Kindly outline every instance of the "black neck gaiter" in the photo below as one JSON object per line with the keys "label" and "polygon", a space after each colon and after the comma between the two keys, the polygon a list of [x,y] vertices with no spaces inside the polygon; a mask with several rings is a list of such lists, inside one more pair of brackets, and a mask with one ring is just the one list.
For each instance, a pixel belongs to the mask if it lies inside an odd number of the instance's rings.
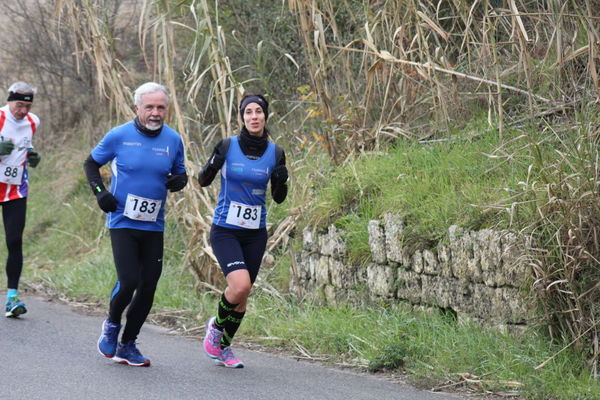
{"label": "black neck gaiter", "polygon": [[134,123],[137,130],[142,134],[146,136],[152,137],[156,137],[157,136],[161,133],[162,129],[162,124],[161,127],[155,130],[152,130],[147,128],[141,124],[138,117],[134,118]]}
{"label": "black neck gaiter", "polygon": [[240,129],[241,131],[239,137],[240,146],[244,155],[250,159],[257,159],[261,157],[264,153],[268,145],[268,132],[265,127],[264,132],[261,137],[253,136],[248,132],[245,126]]}

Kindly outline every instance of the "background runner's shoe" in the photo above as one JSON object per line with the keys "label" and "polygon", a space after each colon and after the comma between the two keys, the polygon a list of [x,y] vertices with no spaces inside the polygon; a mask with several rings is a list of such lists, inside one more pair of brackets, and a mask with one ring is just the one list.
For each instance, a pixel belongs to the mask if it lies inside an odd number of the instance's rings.
{"label": "background runner's shoe", "polygon": [[19,315],[26,314],[27,310],[24,303],[20,301],[17,296],[13,296],[7,301],[6,305],[6,309],[5,316],[8,317],[18,317]]}
{"label": "background runner's shoe", "polygon": [[119,342],[117,348],[116,353],[112,360],[122,364],[127,364],[133,366],[150,366],[151,363],[149,359],[145,358],[137,348],[136,345],[135,340],[131,340],[130,342],[124,343]]}
{"label": "background runner's shoe", "polygon": [[221,356],[221,352],[220,343],[223,332],[217,329],[214,325],[215,317],[212,317],[207,320],[206,325],[206,332],[205,337],[203,342],[203,346],[204,350],[208,356],[213,359],[217,359]]}
{"label": "background runner's shoe", "polygon": [[221,350],[221,356],[215,360],[216,365],[221,365],[228,368],[244,368],[244,363],[240,360],[235,357],[230,347],[226,347],[226,348]]}
{"label": "background runner's shoe", "polygon": [[97,347],[99,351],[103,356],[111,358],[115,355],[117,347],[118,341],[118,336],[121,326],[121,324],[112,323],[105,319],[102,326],[102,332],[98,340]]}

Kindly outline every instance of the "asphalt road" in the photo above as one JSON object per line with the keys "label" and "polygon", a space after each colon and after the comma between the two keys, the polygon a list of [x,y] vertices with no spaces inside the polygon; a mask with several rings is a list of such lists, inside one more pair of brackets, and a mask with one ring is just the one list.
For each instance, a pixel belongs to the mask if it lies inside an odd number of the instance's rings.
{"label": "asphalt road", "polygon": [[438,400],[457,400],[458,396],[420,391],[374,377],[347,372],[273,355],[240,349],[235,354],[246,363],[246,369],[227,369],[217,366],[202,353],[200,341],[170,334],[163,328],[145,324],[139,338],[139,347],[143,354],[152,360],[152,367],[144,368],[121,365],[101,356],[95,347],[103,318],[74,313],[68,306],[33,297],[24,298],[30,311],[19,319],[5,318],[0,319],[0,399],[20,400],[69,399],[178,399],[222,399],[233,400],[256,399],[332,399],[357,400],[361,399]]}

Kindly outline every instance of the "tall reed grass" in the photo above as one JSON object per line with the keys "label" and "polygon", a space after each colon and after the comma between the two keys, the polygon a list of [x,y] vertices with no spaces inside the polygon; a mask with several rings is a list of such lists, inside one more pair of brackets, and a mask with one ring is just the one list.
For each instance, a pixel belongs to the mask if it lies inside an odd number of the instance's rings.
{"label": "tall reed grass", "polygon": [[[598,353],[597,312],[593,305],[598,296],[595,215],[597,152],[592,134],[570,129],[595,107],[600,93],[597,46],[600,19],[594,14],[598,4],[591,0],[504,0],[452,1],[288,0],[284,3],[295,20],[304,63],[298,68],[307,70],[310,80],[306,95],[299,100],[307,120],[317,121],[310,133],[298,128],[289,143],[315,142],[309,148],[324,152],[337,166],[366,151],[384,149],[387,143],[399,140],[425,141],[449,139],[455,126],[461,126],[482,109],[501,140],[505,140],[506,129],[544,129],[555,137],[559,158],[546,165],[542,159],[532,166],[542,180],[528,183],[540,219],[531,222],[531,232],[544,249],[542,256],[532,261],[540,295],[553,335],[570,337],[575,345],[585,348],[597,376]],[[77,47],[76,60],[94,65],[96,88],[120,119],[130,116],[129,89],[149,76],[166,84],[174,96],[172,119],[189,149],[188,169],[194,175],[217,139],[233,134],[238,122],[236,106],[247,82],[240,78],[245,67],[230,58],[232,39],[249,44],[264,38],[240,38],[222,29],[219,12],[222,2],[202,0],[142,0],[138,39],[145,66],[128,67],[118,56],[118,39],[107,26],[112,17],[101,0],[55,0],[56,17],[69,27]],[[220,276],[208,244],[207,233],[216,190],[190,187],[174,206],[176,218],[190,231],[185,260],[202,285],[218,291]],[[292,215],[275,223],[276,235],[271,236],[270,248],[283,242],[296,223],[296,217]],[[289,89],[306,84],[273,68],[273,79],[290,81]],[[292,157],[302,158],[302,146],[289,146]],[[273,8],[272,2],[262,2],[265,13]],[[287,54],[293,62],[299,55]],[[259,18],[270,19],[270,14],[263,14]]]}
{"label": "tall reed grass", "polygon": [[[297,16],[300,33],[307,53],[313,88],[329,126],[344,126],[343,134],[334,138],[325,133],[330,155],[337,163],[357,150],[378,149],[382,141],[404,137],[424,140],[449,136],[451,126],[462,125],[474,103],[487,108],[489,124],[498,126],[498,135],[503,139],[506,126],[546,130],[555,137],[548,145],[555,146],[559,157],[538,161],[533,167],[541,181],[530,187],[538,217],[527,232],[541,242],[542,254],[532,262],[537,280],[534,288],[539,295],[552,336],[566,337],[588,357],[594,377],[598,375],[597,301],[599,296],[596,218],[598,154],[596,142],[590,133],[571,128],[573,123],[581,124],[597,103],[599,94],[597,57],[598,28],[600,23],[591,1],[491,1],[385,2],[382,8],[372,9],[370,1],[341,3],[330,1],[289,0],[290,10]],[[339,27],[345,17],[353,22],[353,34],[350,38]],[[551,127],[548,121],[559,124],[559,128]],[[345,12],[360,11],[350,17]]]}

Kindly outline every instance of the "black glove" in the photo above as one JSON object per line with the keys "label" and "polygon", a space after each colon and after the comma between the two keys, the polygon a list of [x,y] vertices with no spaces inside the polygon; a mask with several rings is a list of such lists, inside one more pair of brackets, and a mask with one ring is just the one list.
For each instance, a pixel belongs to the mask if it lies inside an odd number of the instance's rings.
{"label": "black glove", "polygon": [[1,141],[0,144],[0,156],[7,155],[11,153],[14,148],[14,143],[10,141]]}
{"label": "black glove", "polygon": [[96,198],[99,206],[103,211],[107,213],[116,211],[118,203],[117,199],[108,191],[104,190],[96,194]]}
{"label": "black glove", "polygon": [[38,152],[33,151],[29,151],[27,154],[27,158],[30,166],[33,168],[37,167],[41,159],[41,157]]}
{"label": "black glove", "polygon": [[288,178],[289,178],[288,171],[285,165],[277,165],[273,170],[271,174],[271,180],[272,184],[282,184],[286,182],[287,182]]}
{"label": "black glove", "polygon": [[168,176],[167,183],[166,181],[165,185],[169,191],[174,192],[176,192],[182,190],[186,185],[188,181],[188,176],[184,173],[185,174],[180,174],[172,175]]}

